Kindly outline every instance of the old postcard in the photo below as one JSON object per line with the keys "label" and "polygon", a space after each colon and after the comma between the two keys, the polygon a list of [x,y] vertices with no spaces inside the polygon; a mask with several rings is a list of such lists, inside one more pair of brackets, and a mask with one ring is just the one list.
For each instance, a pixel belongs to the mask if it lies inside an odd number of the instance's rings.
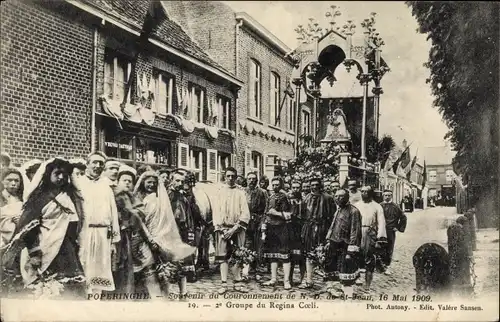
{"label": "old postcard", "polygon": [[499,319],[499,107],[499,3],[480,2],[168,1],[144,0],[1,0],[1,61],[0,296],[2,321],[473,321],[494,321]]}

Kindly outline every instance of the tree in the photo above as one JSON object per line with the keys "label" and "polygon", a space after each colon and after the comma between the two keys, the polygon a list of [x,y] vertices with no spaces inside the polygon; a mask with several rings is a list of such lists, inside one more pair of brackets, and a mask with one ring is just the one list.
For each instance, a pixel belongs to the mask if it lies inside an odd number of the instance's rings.
{"label": "tree", "polygon": [[[457,172],[462,175],[465,183],[478,188],[476,191],[485,201],[492,200],[485,210],[490,218],[498,218],[497,195],[498,191],[499,147],[499,126],[498,122],[499,104],[499,4],[495,2],[428,2],[410,1],[406,3],[411,9],[419,24],[418,32],[426,34],[432,42],[428,62],[424,65],[430,69],[430,77],[428,81],[435,97],[434,106],[438,108],[450,130],[445,137],[450,140],[456,153],[453,163]],[[494,221],[483,218],[485,223],[494,225]]]}

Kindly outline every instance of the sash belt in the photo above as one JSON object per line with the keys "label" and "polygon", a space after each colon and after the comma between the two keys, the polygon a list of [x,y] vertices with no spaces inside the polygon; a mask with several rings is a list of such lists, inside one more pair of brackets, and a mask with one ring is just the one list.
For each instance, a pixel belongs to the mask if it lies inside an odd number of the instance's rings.
{"label": "sash belt", "polygon": [[99,224],[89,224],[88,227],[95,228],[105,228],[109,227],[109,225]]}

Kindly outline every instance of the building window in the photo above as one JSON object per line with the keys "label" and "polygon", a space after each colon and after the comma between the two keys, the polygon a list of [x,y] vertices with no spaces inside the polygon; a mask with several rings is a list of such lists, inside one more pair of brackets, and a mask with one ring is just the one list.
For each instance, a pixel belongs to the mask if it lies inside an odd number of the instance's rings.
{"label": "building window", "polygon": [[218,127],[226,129],[230,129],[230,112],[231,100],[228,98],[222,96],[218,96],[217,98],[218,118]]}
{"label": "building window", "polygon": [[190,83],[189,88],[190,98],[191,96],[189,111],[190,109],[190,118],[196,122],[200,123],[204,123],[204,115],[205,97],[206,97],[204,89],[194,84]]}
{"label": "building window", "polygon": [[437,172],[435,170],[431,170],[430,172],[429,170],[429,182],[436,182],[437,180]]}
{"label": "building window", "polygon": [[230,166],[231,166],[231,154],[228,153],[218,152],[218,164],[219,174],[218,172],[219,181],[224,181],[224,173],[226,168]]}
{"label": "building window", "polygon": [[249,83],[249,116],[259,119],[261,118],[261,68],[260,64],[256,61],[250,59]]}
{"label": "building window", "polygon": [[280,165],[280,158],[276,155],[266,155],[265,162],[265,167],[264,174],[270,179],[278,175],[278,169],[277,169]]}
{"label": "building window", "polygon": [[270,124],[279,126],[278,119],[280,116],[280,77],[276,73],[272,72],[270,76]]}
{"label": "building window", "polygon": [[115,122],[105,122],[103,125],[103,140],[101,149],[107,156],[118,159],[130,164],[143,164],[167,166],[173,166],[173,142],[168,140],[159,140],[147,137],[139,136],[135,133],[118,129]]}
{"label": "building window", "polygon": [[290,97],[288,99],[288,114],[287,112],[288,120],[288,129],[292,131],[295,131],[296,125],[296,109],[295,102],[294,98]]}
{"label": "building window", "polygon": [[203,180],[203,176],[202,171],[203,173],[204,156],[205,152],[200,149],[191,148],[190,151],[190,169],[193,173],[198,181]]}
{"label": "building window", "polygon": [[[123,101],[125,93],[126,85],[128,81],[131,70],[131,64],[127,58],[110,49],[105,49],[104,84],[104,95],[112,100]],[[130,89],[126,100],[130,101]]]}
{"label": "building window", "polygon": [[302,122],[303,126],[302,129],[302,134],[307,136],[311,135],[310,130],[310,115],[309,111],[302,110]]}
{"label": "building window", "polygon": [[172,114],[172,105],[174,82],[174,76],[164,73],[156,72],[155,83],[155,95],[156,107],[158,114],[163,115]]}
{"label": "building window", "polygon": [[449,183],[453,182],[454,177],[454,173],[453,170],[446,170],[446,182]]}
{"label": "building window", "polygon": [[246,148],[245,153],[245,176],[250,172],[257,172],[259,176],[263,174],[262,173],[263,158],[262,154],[256,151],[252,151]]}

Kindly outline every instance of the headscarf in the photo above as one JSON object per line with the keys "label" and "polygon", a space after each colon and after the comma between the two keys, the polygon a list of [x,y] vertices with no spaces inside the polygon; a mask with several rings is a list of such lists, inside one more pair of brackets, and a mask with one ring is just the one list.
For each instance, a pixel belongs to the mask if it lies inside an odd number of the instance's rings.
{"label": "headscarf", "polygon": [[173,260],[181,260],[191,255],[196,249],[186,244],[181,240],[176,221],[175,220],[167,191],[163,183],[154,171],[145,171],[139,178],[134,188],[134,195],[141,193],[142,187],[146,178],[155,177],[158,181],[156,194],[151,194],[144,197],[144,211],[146,215],[146,226],[153,239],[160,247],[164,252],[173,257]]}

